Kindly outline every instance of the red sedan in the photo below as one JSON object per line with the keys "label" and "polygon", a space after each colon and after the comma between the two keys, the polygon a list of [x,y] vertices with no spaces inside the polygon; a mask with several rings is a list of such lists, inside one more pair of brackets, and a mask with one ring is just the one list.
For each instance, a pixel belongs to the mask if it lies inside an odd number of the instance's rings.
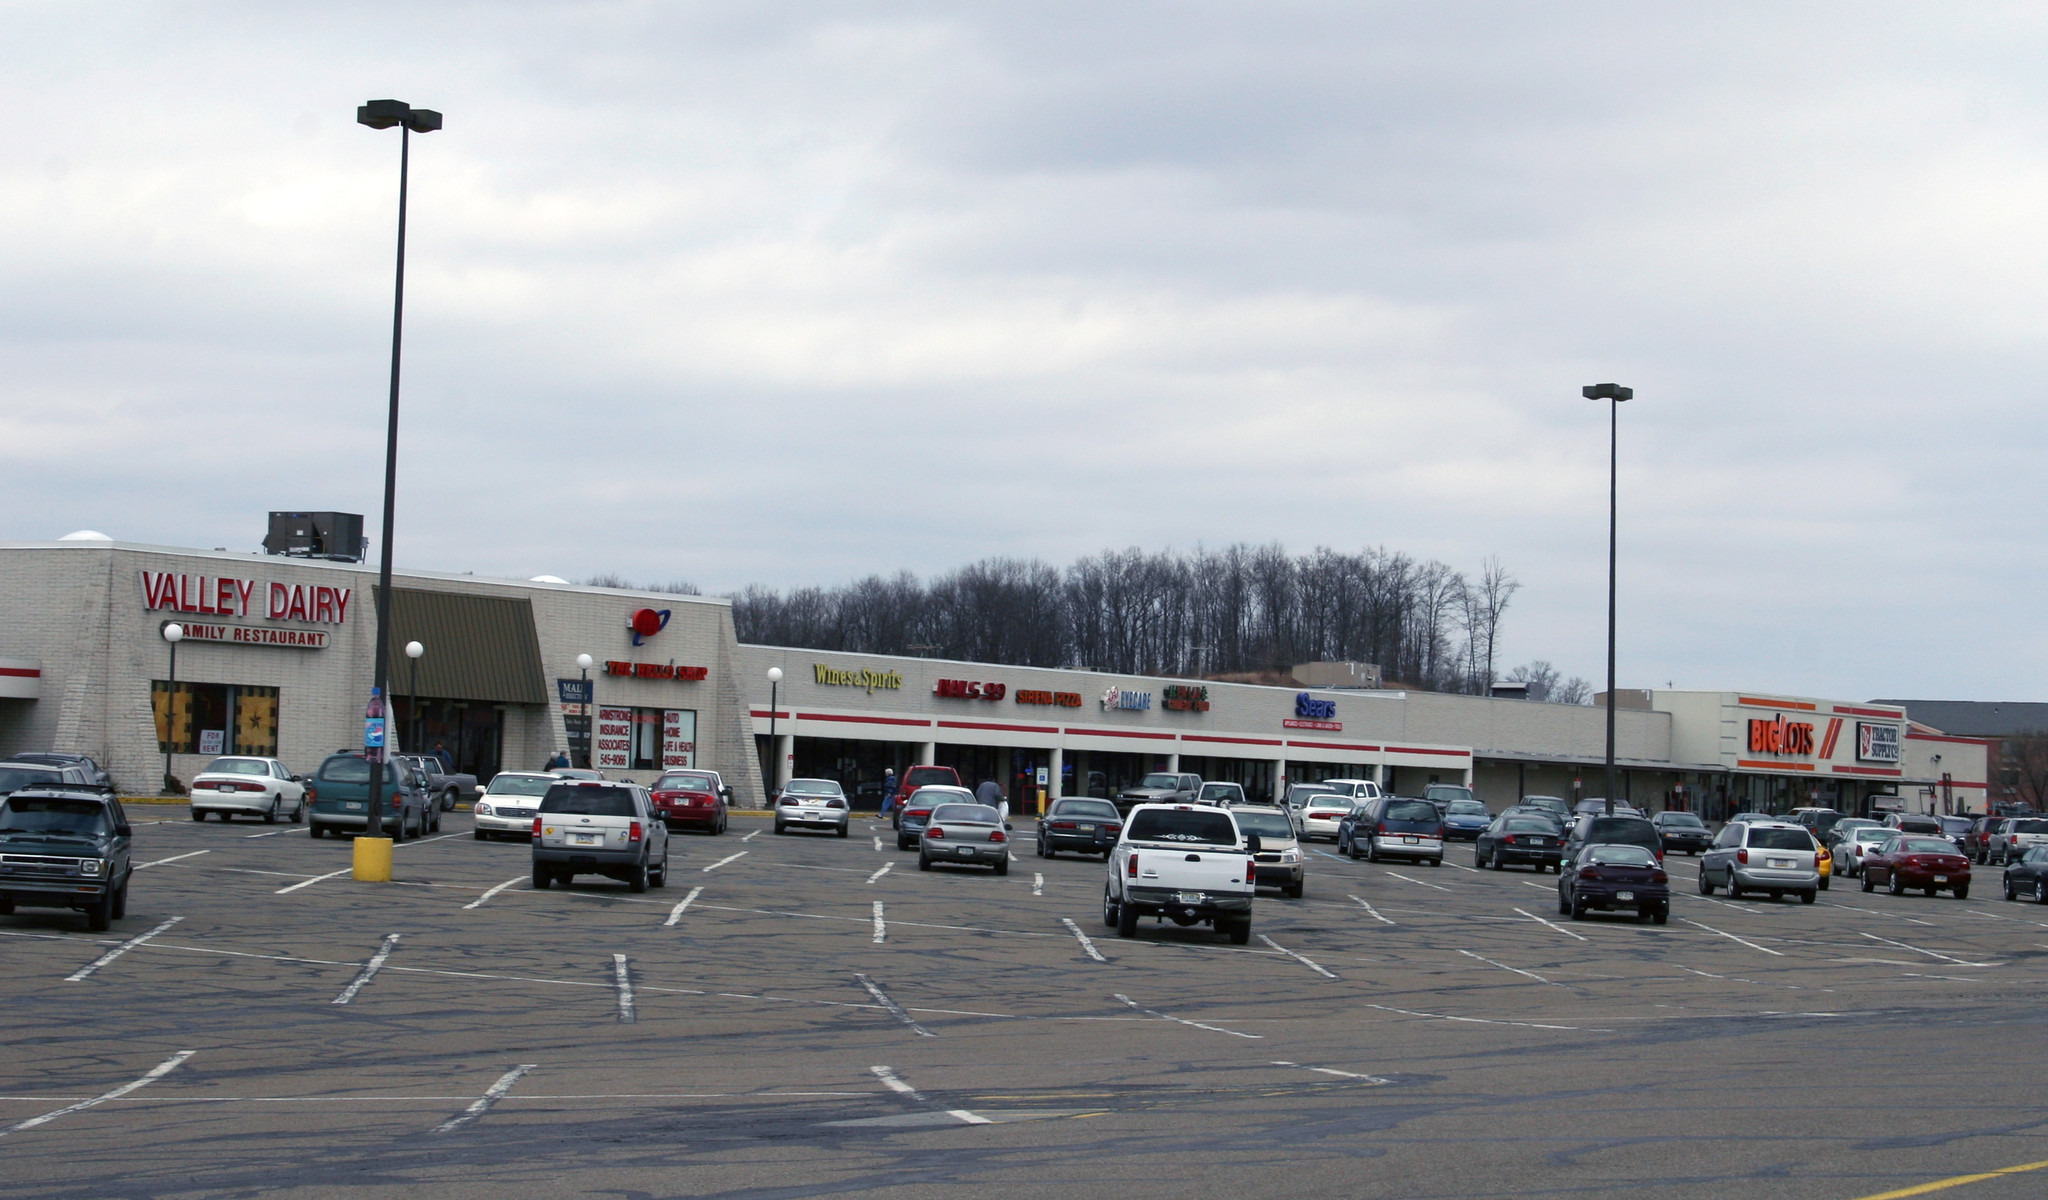
{"label": "red sedan", "polygon": [[669,828],[694,827],[713,835],[722,834],[726,829],[728,818],[727,794],[717,774],[701,771],[682,770],[663,773],[650,790],[655,812]]}
{"label": "red sedan", "polygon": [[1898,834],[1880,843],[1874,852],[1867,852],[1862,865],[1862,890],[1869,892],[1882,883],[1895,896],[1911,888],[1923,889],[1931,897],[1941,890],[1950,890],[1958,900],[1967,898],[1971,873],[1970,861],[1949,839],[1927,835]]}

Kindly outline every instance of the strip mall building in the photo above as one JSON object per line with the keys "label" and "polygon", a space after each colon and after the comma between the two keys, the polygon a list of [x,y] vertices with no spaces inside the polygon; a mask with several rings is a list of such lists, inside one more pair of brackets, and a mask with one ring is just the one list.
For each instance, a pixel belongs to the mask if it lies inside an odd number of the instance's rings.
{"label": "strip mall building", "polygon": [[[738,644],[729,603],[720,599],[436,573],[397,572],[392,597],[394,734],[411,749],[445,748],[472,773],[537,767],[562,748],[612,774],[649,781],[666,766],[718,769],[744,803],[761,801],[764,775],[829,777],[874,797],[884,770],[931,762],[954,766],[969,783],[993,778],[1014,798],[1110,791],[1154,770],[1185,770],[1269,797],[1279,783],[1362,776],[1409,794],[1434,781],[1469,783],[1494,808],[1527,794],[1594,797],[1603,792],[1604,709],[1396,690],[1282,688]],[[216,753],[275,755],[302,772],[339,748],[358,745],[373,671],[376,571],[366,564],[72,540],[0,547],[0,751],[59,749],[92,754],[128,793],[155,792],[165,766],[186,780]],[[1867,811],[1875,794],[1917,811],[1983,811],[1985,743],[1943,735],[1894,705],[1743,692],[1624,692],[1615,714],[1621,798],[1652,807],[1689,807],[1708,817],[1815,803]],[[164,624],[184,626],[173,677]],[[425,648],[416,661],[399,649],[412,640]]]}

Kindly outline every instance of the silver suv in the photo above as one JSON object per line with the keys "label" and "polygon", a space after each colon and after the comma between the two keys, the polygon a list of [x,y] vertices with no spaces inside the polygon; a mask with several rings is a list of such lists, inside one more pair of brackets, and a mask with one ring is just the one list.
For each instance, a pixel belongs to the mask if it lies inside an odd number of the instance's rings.
{"label": "silver suv", "polygon": [[1724,827],[1709,850],[1702,856],[1698,870],[1699,893],[1711,896],[1718,883],[1726,886],[1731,898],[1739,898],[1746,892],[1765,892],[1775,899],[1787,893],[1796,893],[1804,903],[1815,903],[1820,885],[1816,841],[1805,826],[1779,821],[1733,822]]}
{"label": "silver suv", "polygon": [[557,881],[568,884],[576,874],[597,874],[625,882],[634,894],[665,885],[668,862],[668,832],[665,823],[654,814],[650,794],[637,783],[567,780],[554,783],[540,800],[532,844],[532,887],[543,891]]}

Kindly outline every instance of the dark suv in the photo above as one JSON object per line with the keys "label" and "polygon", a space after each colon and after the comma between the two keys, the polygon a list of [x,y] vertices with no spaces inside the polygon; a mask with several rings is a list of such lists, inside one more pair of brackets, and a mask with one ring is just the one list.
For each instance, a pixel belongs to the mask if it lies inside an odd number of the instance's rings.
{"label": "dark suv", "polygon": [[77,784],[36,784],[19,789],[0,803],[0,914],[11,914],[17,906],[66,908],[84,912],[91,931],[106,931],[112,920],[124,917],[130,876],[131,825],[111,788]]}
{"label": "dark suv", "polygon": [[1581,850],[1589,844],[1610,845],[1635,845],[1650,850],[1661,865],[1664,855],[1663,836],[1651,820],[1638,816],[1582,815],[1571,831],[1562,853],[1562,870],[1567,871],[1573,867]]}
{"label": "dark suv", "polygon": [[[367,809],[373,766],[361,751],[343,751],[324,759],[307,790],[309,827],[312,838],[365,833],[368,827]],[[430,795],[426,777],[409,766],[389,761],[383,763],[384,779],[380,833],[388,833],[396,843],[439,828],[440,808]]]}

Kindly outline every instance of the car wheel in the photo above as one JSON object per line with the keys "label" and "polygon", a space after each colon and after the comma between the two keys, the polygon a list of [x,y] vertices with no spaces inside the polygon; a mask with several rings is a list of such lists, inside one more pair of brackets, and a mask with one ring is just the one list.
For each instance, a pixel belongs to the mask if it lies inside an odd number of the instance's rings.
{"label": "car wheel", "polygon": [[1571,902],[1569,914],[1574,921],[1582,920],[1587,910],[1583,900],[1574,893]]}
{"label": "car wheel", "polygon": [[1379,849],[1376,841],[1369,841],[1366,854],[1367,861],[1374,863],[1378,863],[1380,859]]}
{"label": "car wheel", "polygon": [[1888,891],[1895,896],[1902,896],[1906,890],[1901,876],[1895,871],[1890,874],[1888,881]]}
{"label": "car wheel", "polygon": [[1859,872],[1861,889],[1865,893],[1869,893],[1874,891],[1874,883],[1867,869]]}
{"label": "car wheel", "polygon": [[206,815],[204,811],[194,808],[191,812],[191,819],[196,822],[203,822]]}
{"label": "car wheel", "polygon": [[15,910],[14,902],[10,899],[4,897],[0,897],[0,915],[12,915]]}
{"label": "car wheel", "polygon": [[91,932],[104,932],[111,926],[111,895],[106,895],[91,904],[85,910],[88,928]]}
{"label": "car wheel", "polygon": [[1006,857],[997,861],[994,866],[994,873],[999,876],[1006,876],[1009,872],[1009,863]]}
{"label": "car wheel", "polygon": [[1702,868],[1698,873],[1697,884],[1698,891],[1701,895],[1710,896],[1714,893],[1715,887],[1706,871]]}
{"label": "car wheel", "polygon": [[112,898],[111,915],[113,919],[121,919],[125,917],[129,882],[129,878],[124,878]]}
{"label": "car wheel", "polygon": [[1661,908],[1656,910],[1653,916],[1654,923],[1658,925],[1664,925],[1668,923],[1669,913],[1668,908]]}
{"label": "car wheel", "polygon": [[906,851],[915,848],[914,843],[899,837],[897,843],[897,849],[900,851]]}
{"label": "car wheel", "polygon": [[473,836],[475,840],[480,841],[488,840],[488,836],[484,830],[478,829],[473,831]]}
{"label": "car wheel", "polygon": [[1119,936],[1127,938],[1135,936],[1137,930],[1138,914],[1134,907],[1124,904],[1118,904],[1116,927]]}
{"label": "car wheel", "polygon": [[291,818],[292,824],[300,824],[305,820],[306,802],[302,796],[293,811]]}
{"label": "car wheel", "polygon": [[1219,924],[1220,931],[1224,933],[1233,945],[1247,945],[1250,939],[1251,927],[1250,919]]}
{"label": "car wheel", "polygon": [[309,825],[309,835],[315,839],[319,839],[323,837],[325,832],[323,828],[316,823]]}
{"label": "car wheel", "polygon": [[774,823],[773,832],[776,836],[781,836],[785,834],[785,826],[779,819]]}
{"label": "car wheel", "polygon": [[2048,904],[2048,881],[2037,881],[2035,886],[2034,899],[2037,904]]}
{"label": "car wheel", "polygon": [[541,864],[536,864],[532,867],[531,884],[534,890],[548,890],[553,883],[553,872]]}
{"label": "car wheel", "polygon": [[644,857],[630,869],[626,880],[629,892],[636,894],[644,893],[648,889],[649,877],[649,867]]}
{"label": "car wheel", "polygon": [[652,888],[666,888],[668,862],[665,854],[660,866],[651,872],[649,882]]}
{"label": "car wheel", "polygon": [[1565,890],[1561,885],[1558,889],[1558,911],[1560,915],[1569,915],[1572,910],[1572,903]]}
{"label": "car wheel", "polygon": [[1810,905],[1816,903],[1818,896],[1818,889],[1807,889],[1799,894],[1802,903]]}
{"label": "car wheel", "polygon": [[1106,885],[1103,900],[1103,922],[1105,927],[1116,928],[1118,924],[1118,914],[1119,906]]}
{"label": "car wheel", "polygon": [[1964,885],[1952,889],[1954,898],[1960,901],[1968,899],[1969,889],[1968,885]]}
{"label": "car wheel", "polygon": [[263,815],[264,823],[272,825],[276,824],[280,814],[281,799],[274,798],[271,806]]}
{"label": "car wheel", "polygon": [[842,824],[837,831],[837,836],[843,839],[849,836],[849,824]]}
{"label": "car wheel", "polygon": [[1290,898],[1299,899],[1303,897],[1305,893],[1305,884],[1294,884],[1292,885],[1284,885],[1282,889],[1283,895]]}

